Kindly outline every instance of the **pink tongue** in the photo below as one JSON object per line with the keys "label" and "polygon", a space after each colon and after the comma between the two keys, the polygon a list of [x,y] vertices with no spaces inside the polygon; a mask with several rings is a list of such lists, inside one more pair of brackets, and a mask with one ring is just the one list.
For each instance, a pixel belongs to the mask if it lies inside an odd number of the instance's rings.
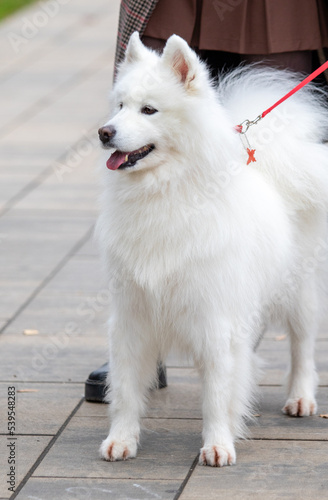
{"label": "pink tongue", "polygon": [[106,164],[107,168],[111,170],[115,170],[119,168],[126,160],[125,160],[127,153],[119,151],[115,151],[110,157],[107,161]]}

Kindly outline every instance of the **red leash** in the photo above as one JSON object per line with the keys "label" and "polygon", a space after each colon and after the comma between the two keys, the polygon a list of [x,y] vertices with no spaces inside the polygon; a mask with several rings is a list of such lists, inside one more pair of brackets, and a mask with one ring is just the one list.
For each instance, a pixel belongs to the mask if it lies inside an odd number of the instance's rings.
{"label": "red leash", "polygon": [[245,134],[250,126],[256,124],[276,107],[287,99],[303,87],[328,68],[328,61],[323,64],[316,70],[307,77],[289,92],[270,107],[259,115],[256,119],[251,121],[247,119],[247,120],[236,126],[234,128],[236,131],[242,134]]}

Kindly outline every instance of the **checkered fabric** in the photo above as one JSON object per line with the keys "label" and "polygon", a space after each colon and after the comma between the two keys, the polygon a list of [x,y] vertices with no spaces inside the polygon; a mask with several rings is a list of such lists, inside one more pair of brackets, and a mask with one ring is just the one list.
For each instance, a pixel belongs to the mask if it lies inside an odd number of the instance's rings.
{"label": "checkered fabric", "polygon": [[121,0],[119,21],[115,59],[115,73],[116,75],[117,66],[123,59],[126,47],[130,37],[134,31],[138,31],[141,37],[144,32],[148,21],[158,1],[159,0]]}

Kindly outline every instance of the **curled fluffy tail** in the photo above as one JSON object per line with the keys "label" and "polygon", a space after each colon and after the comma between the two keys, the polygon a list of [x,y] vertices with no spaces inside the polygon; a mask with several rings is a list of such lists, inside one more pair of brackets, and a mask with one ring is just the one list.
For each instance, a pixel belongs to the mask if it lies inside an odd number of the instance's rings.
{"label": "curled fluffy tail", "polygon": [[[273,180],[284,197],[294,208],[299,210],[320,207],[328,209],[328,133],[328,95],[323,89],[310,83],[282,103],[265,117],[249,129],[246,136],[252,148],[256,149],[256,163],[252,163],[250,168],[256,168],[266,176]],[[240,123],[246,119],[253,120],[293,88],[302,80],[303,76],[288,71],[254,66],[243,66],[221,78],[218,89],[219,97],[222,103],[227,110],[234,124]]]}

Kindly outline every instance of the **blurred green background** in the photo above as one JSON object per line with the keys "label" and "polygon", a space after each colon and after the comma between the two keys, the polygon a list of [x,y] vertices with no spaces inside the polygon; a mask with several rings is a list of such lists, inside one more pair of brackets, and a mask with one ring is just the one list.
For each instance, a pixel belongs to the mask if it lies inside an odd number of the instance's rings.
{"label": "blurred green background", "polygon": [[0,0],[0,20],[7,16],[11,14],[20,8],[32,3],[36,1],[37,0]]}

